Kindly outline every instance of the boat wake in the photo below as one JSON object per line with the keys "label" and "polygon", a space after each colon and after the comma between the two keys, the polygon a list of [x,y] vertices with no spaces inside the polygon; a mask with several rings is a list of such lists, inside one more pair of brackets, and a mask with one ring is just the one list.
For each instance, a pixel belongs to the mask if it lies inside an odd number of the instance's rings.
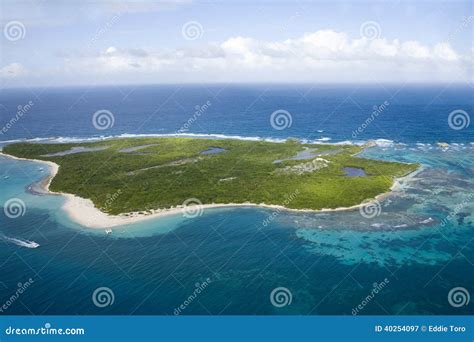
{"label": "boat wake", "polygon": [[8,243],[12,243],[18,246],[28,248],[36,248],[40,246],[39,244],[33,241],[26,240],[8,237],[4,235],[0,235],[0,241],[4,241]]}

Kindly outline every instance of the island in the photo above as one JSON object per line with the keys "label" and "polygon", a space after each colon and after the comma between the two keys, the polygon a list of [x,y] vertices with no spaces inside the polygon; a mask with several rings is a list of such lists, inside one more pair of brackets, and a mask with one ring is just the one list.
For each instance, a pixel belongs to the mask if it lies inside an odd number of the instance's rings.
{"label": "island", "polygon": [[90,226],[105,227],[131,222],[122,219],[172,212],[189,204],[208,206],[243,205],[275,206],[291,210],[332,210],[351,208],[390,191],[397,178],[403,177],[415,171],[419,165],[368,159],[357,155],[369,146],[317,144],[306,144],[294,139],[278,142],[231,139],[210,139],[179,137],[158,137],[154,138],[121,138],[83,143],[14,143],[4,147],[3,153],[18,158],[37,160],[50,163],[53,169],[51,178],[43,181],[45,190],[89,201],[90,205],[104,217],[123,218],[112,221],[99,223],[97,218],[87,214],[76,202],[76,208],[69,203],[69,210],[74,212],[79,221],[89,220]]}

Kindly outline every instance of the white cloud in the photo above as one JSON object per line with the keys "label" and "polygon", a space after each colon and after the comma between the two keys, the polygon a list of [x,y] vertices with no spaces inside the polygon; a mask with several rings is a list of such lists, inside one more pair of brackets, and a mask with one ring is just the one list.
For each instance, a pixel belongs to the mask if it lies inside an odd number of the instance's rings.
{"label": "white cloud", "polygon": [[473,57],[458,54],[448,43],[440,43],[430,46],[414,41],[389,40],[382,38],[371,40],[362,37],[350,38],[346,33],[329,30],[313,31],[296,38],[279,41],[267,41],[246,37],[232,37],[222,42],[209,43],[196,46],[171,49],[130,49],[111,46],[101,52],[91,53],[69,53],[60,55],[64,60],[64,71],[68,74],[80,77],[97,78],[105,77],[110,82],[186,82],[190,81],[207,82],[221,81],[238,82],[266,81],[285,82],[326,82],[337,81],[342,82],[389,81],[470,81]]}
{"label": "white cloud", "polygon": [[431,53],[429,48],[420,44],[419,42],[415,41],[407,41],[401,45],[401,52],[405,55],[410,58],[419,59],[428,59],[431,57]]}
{"label": "white cloud", "polygon": [[434,50],[434,54],[440,58],[445,60],[448,61],[457,61],[459,58],[458,54],[454,51],[448,43],[440,43],[435,45]]}
{"label": "white cloud", "polygon": [[19,63],[12,63],[0,68],[0,78],[4,78],[8,79],[26,75],[27,71],[23,65]]}

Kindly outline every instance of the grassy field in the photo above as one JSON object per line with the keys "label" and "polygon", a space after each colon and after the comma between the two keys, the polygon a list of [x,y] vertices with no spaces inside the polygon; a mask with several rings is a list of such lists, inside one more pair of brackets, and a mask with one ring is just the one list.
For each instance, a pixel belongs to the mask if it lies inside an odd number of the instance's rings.
{"label": "grassy field", "polygon": [[[17,143],[6,146],[3,152],[18,157],[51,161],[60,165],[59,171],[51,185],[51,191],[65,192],[91,199],[98,208],[111,214],[115,214],[179,206],[188,198],[198,198],[203,204],[218,203],[239,203],[246,202],[284,205],[289,208],[302,209],[332,208],[355,205],[389,190],[394,178],[403,176],[415,170],[419,165],[378,161],[361,158],[353,155],[363,150],[360,146],[320,145],[307,145],[291,140],[284,143],[278,143],[235,140],[218,140],[187,138],[151,138],[141,139],[133,138],[78,144],[43,144]],[[324,161],[313,158],[305,160],[286,160],[306,148],[317,149]],[[51,154],[79,147],[108,147],[104,150],[57,156],[45,156]],[[350,177],[345,175],[344,166],[364,169],[366,177]],[[221,148],[226,150],[216,154],[201,154],[209,148]],[[302,167],[307,172],[299,173],[292,171]],[[275,160],[284,160],[280,163],[274,163]]]}

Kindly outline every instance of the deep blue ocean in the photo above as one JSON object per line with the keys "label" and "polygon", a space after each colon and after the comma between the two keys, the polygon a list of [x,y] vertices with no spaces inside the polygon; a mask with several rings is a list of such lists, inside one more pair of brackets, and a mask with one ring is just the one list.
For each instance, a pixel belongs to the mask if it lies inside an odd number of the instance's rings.
{"label": "deep blue ocean", "polygon": [[[374,124],[369,125],[362,133],[357,135],[356,140],[386,139],[407,143],[444,141],[449,142],[474,142],[474,129],[454,130],[448,126],[448,113],[460,109],[471,113],[474,105],[473,89],[467,86],[441,85],[322,85],[224,85],[182,85],[70,88],[40,88],[3,90],[0,94],[0,122],[5,123],[13,117],[19,108],[32,101],[33,105],[19,125],[0,135],[0,141],[28,138],[49,137],[85,137],[127,134],[164,134],[175,133],[182,128],[187,128],[184,132],[202,134],[219,134],[252,137],[281,138],[294,137],[311,140],[329,138],[333,141],[355,140],[352,133],[374,112],[374,106],[379,107],[387,102]],[[95,112],[104,108],[114,115],[114,126],[101,132],[92,125],[92,117]],[[290,127],[278,131],[270,125],[270,116],[276,110],[285,110],[291,114],[292,122]],[[187,127],[186,124],[202,106],[206,106],[199,117]]]}
{"label": "deep blue ocean", "polygon": [[[20,199],[25,205],[20,215],[12,218],[0,211],[0,314],[165,314],[213,314],[347,314],[395,314],[474,314],[473,304],[468,302],[466,294],[474,294],[474,125],[465,121],[462,128],[452,129],[448,117],[453,111],[464,110],[469,121],[474,114],[472,87],[445,85],[166,85],[77,88],[27,88],[2,90],[0,94],[0,145],[19,140],[62,142],[114,136],[189,134],[273,139],[278,141],[293,137],[306,141],[333,143],[353,143],[376,139],[377,146],[367,149],[362,155],[372,158],[422,163],[422,168],[413,176],[403,180],[394,192],[382,201],[380,214],[371,218],[363,217],[359,211],[320,213],[279,212],[269,224],[262,224],[272,213],[272,209],[232,208],[205,210],[202,216],[191,218],[176,215],[114,229],[112,234],[80,226],[68,218],[61,208],[64,199],[59,196],[36,195],[27,191],[28,186],[45,176],[49,168],[43,164],[0,156],[0,202],[5,208],[8,199]],[[93,124],[93,114],[100,110],[109,110],[113,117],[113,126],[100,131]],[[270,116],[279,109],[289,113],[291,124],[283,129],[274,129]],[[373,118],[359,133],[353,134],[369,117]],[[102,291],[102,302],[97,303],[97,290]],[[271,296],[280,290],[280,297]]]}

